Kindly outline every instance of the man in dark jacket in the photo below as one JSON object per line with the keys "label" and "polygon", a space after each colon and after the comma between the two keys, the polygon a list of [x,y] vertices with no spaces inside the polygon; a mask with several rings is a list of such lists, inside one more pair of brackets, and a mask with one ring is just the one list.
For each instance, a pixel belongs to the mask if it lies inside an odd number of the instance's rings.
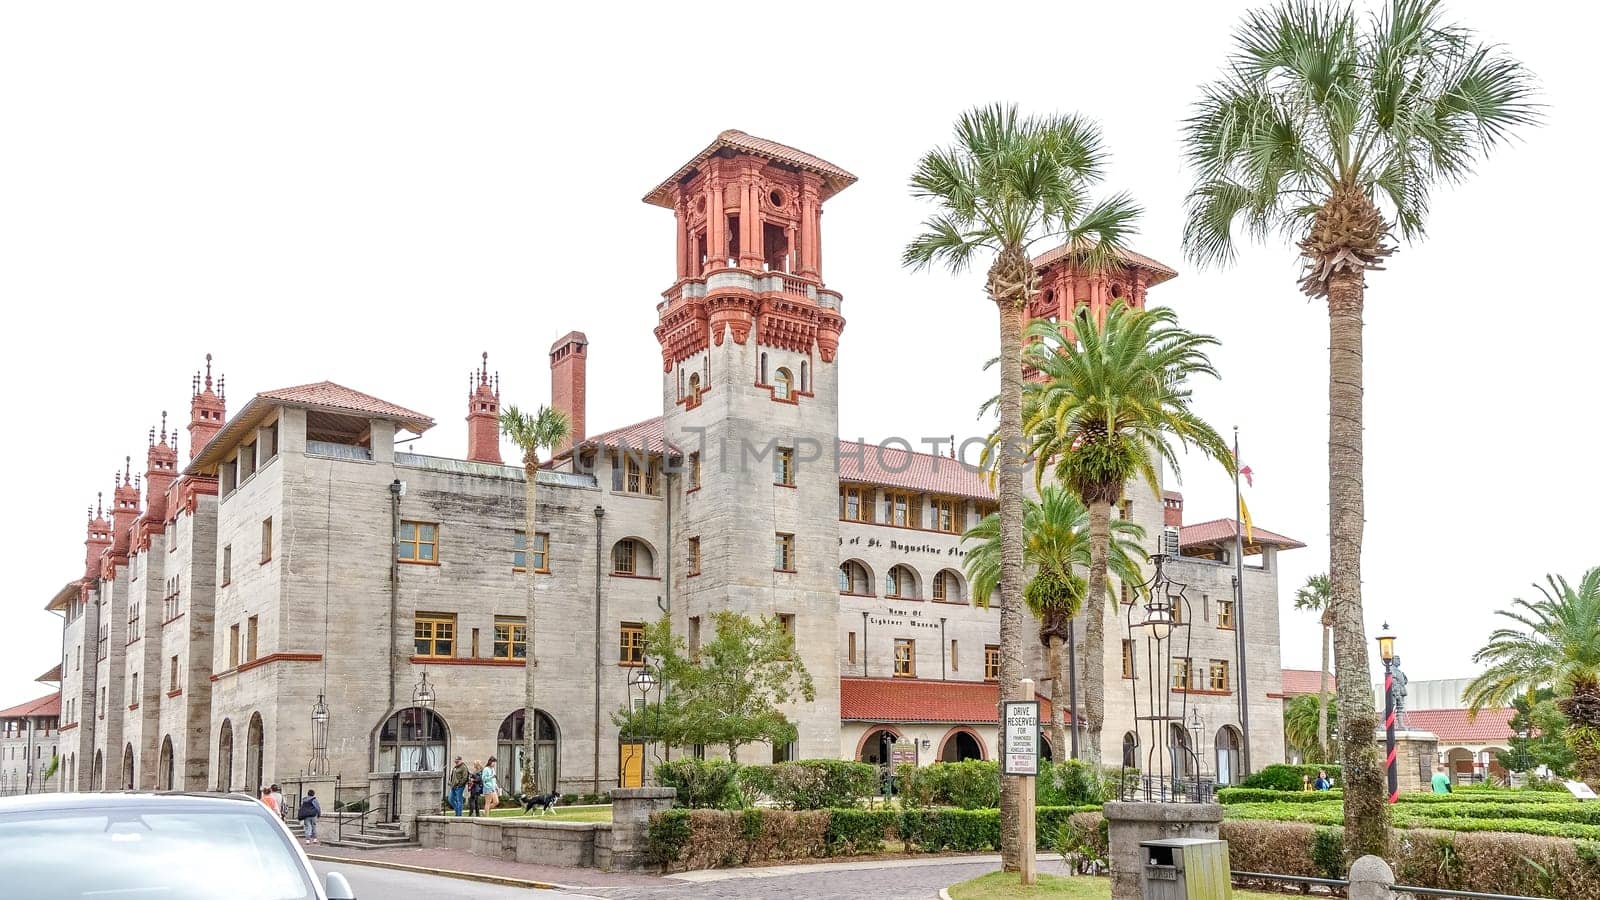
{"label": "man in dark jacket", "polygon": [[450,802],[456,817],[462,816],[464,803],[464,793],[470,777],[470,771],[463,761],[462,757],[456,756],[450,775]]}
{"label": "man in dark jacket", "polygon": [[298,817],[302,823],[307,843],[314,844],[318,843],[317,834],[317,825],[321,812],[320,802],[316,797],[314,789],[308,789],[306,797],[302,801],[298,810]]}

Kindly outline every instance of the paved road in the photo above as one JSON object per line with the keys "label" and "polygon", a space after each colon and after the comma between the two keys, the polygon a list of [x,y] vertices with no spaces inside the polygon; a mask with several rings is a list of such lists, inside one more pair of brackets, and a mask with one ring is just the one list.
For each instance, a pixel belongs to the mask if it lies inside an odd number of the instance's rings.
{"label": "paved road", "polygon": [[359,900],[410,900],[414,898],[432,900],[526,900],[530,897],[553,897],[553,893],[528,889],[358,865],[326,862],[313,860],[313,866],[322,878],[330,871],[337,871],[347,877]]}
{"label": "paved road", "polygon": [[[643,887],[611,888],[589,887],[581,889],[584,895],[608,898],[653,898],[657,900],[750,900],[754,898],[774,898],[778,900],[857,900],[864,897],[874,900],[933,900],[942,888],[998,869],[997,861],[986,861],[807,872],[770,877],[743,878]],[[1066,869],[1055,859],[1053,865],[1041,860],[1040,871],[1063,873]]]}

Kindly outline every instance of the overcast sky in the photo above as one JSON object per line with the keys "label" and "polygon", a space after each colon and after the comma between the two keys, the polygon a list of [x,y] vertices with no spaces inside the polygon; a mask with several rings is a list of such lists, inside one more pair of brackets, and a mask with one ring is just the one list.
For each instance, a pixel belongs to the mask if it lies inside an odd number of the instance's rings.
{"label": "overcast sky", "polygon": [[[1183,273],[1150,294],[1191,328],[1217,335],[1221,382],[1197,385],[1198,409],[1221,430],[1240,427],[1255,522],[1309,545],[1283,556],[1284,663],[1318,666],[1315,619],[1288,609],[1294,586],[1326,566],[1326,309],[1297,293],[1295,253],[1283,243],[1246,252],[1232,270],[1198,272],[1181,257],[1180,118],[1222,61],[1244,3],[985,3],[939,8],[929,3],[670,4],[162,3],[10,3],[0,14],[0,292],[9,314],[0,361],[10,388],[1,450],[9,639],[0,660],[0,704],[41,694],[31,680],[59,658],[59,619],[41,608],[82,567],[85,508],[130,453],[141,471],[147,431],[164,409],[186,422],[189,379],[209,351],[228,377],[231,412],[256,391],[327,378],[433,415],[440,424],[413,446],[422,453],[464,454],[464,376],[486,349],[511,402],[548,401],[548,345],[571,328],[590,336],[590,432],[660,414],[655,304],[674,276],[672,216],[639,198],[727,127],[793,144],[861,177],[828,205],[823,228],[826,282],[843,293],[841,435],[870,438],[976,433],[975,408],[995,387],[980,365],[997,350],[995,318],[977,275],[908,274],[897,259],[927,210],[907,197],[906,178],[919,154],[948,138],[953,117],[976,102],[1015,101],[1031,112],[1079,112],[1100,122],[1113,157],[1106,189],[1129,190],[1148,210],[1134,246]],[[1454,2],[1454,15],[1510,48],[1542,78],[1550,121],[1436,201],[1427,241],[1403,248],[1368,285],[1365,589],[1369,632],[1388,619],[1413,678],[1468,676],[1494,611],[1549,571],[1576,577],[1598,564],[1594,345],[1600,314],[1581,261],[1595,255],[1575,210],[1594,210],[1593,7],[1549,2]],[[1182,484],[1190,522],[1228,515],[1232,487],[1219,467],[1193,462]]]}

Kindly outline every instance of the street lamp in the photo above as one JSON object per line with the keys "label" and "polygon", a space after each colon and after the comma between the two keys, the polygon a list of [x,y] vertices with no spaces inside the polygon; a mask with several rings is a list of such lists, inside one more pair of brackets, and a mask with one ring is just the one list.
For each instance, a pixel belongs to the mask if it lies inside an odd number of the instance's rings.
{"label": "street lamp", "polygon": [[1397,748],[1396,747],[1396,711],[1394,685],[1394,648],[1395,636],[1389,633],[1390,627],[1386,621],[1382,627],[1382,632],[1377,638],[1380,656],[1384,664],[1385,674],[1385,738],[1388,803],[1393,804],[1398,801]]}
{"label": "street lamp", "polygon": [[312,752],[308,775],[325,775],[327,767],[328,727],[330,715],[324,694],[320,693],[311,710],[312,730]]}
{"label": "street lamp", "polygon": [[435,686],[429,682],[426,670],[422,670],[420,681],[414,686],[412,701],[413,706],[431,710],[434,706],[436,701]]}

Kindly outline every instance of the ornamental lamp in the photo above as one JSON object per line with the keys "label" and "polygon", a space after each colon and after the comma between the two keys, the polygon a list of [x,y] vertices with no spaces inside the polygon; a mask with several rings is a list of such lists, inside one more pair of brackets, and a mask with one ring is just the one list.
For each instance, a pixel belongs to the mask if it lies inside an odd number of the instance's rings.
{"label": "ornamental lamp", "polygon": [[1386,622],[1382,626],[1382,633],[1377,638],[1379,648],[1380,658],[1387,663],[1393,660],[1394,656],[1394,648],[1395,636],[1390,633],[1390,625]]}
{"label": "ornamental lamp", "polygon": [[412,701],[412,706],[430,709],[434,707],[436,699],[435,686],[428,681],[427,670],[423,670],[418,684],[414,686]]}

